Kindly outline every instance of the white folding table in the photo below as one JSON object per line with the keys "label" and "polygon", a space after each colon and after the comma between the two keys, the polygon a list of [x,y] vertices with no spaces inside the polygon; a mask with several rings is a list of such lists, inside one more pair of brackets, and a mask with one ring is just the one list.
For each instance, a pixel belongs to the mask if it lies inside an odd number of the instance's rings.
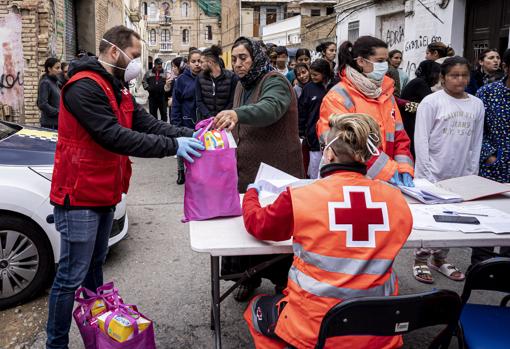
{"label": "white folding table", "polygon": [[[219,256],[267,255],[274,254],[292,254],[292,240],[278,242],[258,240],[248,233],[245,228],[242,217],[234,217],[190,222],[190,243],[193,251],[209,254],[211,259],[212,307],[212,314],[211,325],[215,332],[215,347],[221,349],[220,303],[236,288],[237,284],[231,287],[224,295],[220,295],[219,279],[230,279],[228,278],[220,277]],[[463,233],[459,231],[450,231],[446,232],[425,230],[413,230],[403,248],[434,247],[438,248],[500,246],[510,246],[510,234],[474,233]],[[462,206],[484,204],[510,214],[510,193],[498,195],[484,200],[462,203]],[[246,272],[244,276],[249,277],[280,259],[276,259],[258,266]]]}

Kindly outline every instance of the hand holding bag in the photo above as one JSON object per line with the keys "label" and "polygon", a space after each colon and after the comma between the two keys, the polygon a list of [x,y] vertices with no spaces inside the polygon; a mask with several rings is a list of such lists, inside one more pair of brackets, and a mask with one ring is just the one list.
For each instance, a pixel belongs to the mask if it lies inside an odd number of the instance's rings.
{"label": "hand holding bag", "polygon": [[205,139],[207,132],[211,129],[214,118],[209,118],[198,123],[194,129],[198,130],[202,129],[197,138],[206,145],[206,150],[202,151],[200,158],[195,158],[194,163],[186,163],[186,176],[184,202],[184,215],[183,222],[194,220],[205,220],[220,217],[240,216],[242,213],[239,194],[237,187],[238,178],[237,173],[236,148],[231,147],[228,135],[225,130],[218,131],[221,135],[221,140],[217,143],[222,144],[222,148],[207,150],[207,146],[210,141]]}

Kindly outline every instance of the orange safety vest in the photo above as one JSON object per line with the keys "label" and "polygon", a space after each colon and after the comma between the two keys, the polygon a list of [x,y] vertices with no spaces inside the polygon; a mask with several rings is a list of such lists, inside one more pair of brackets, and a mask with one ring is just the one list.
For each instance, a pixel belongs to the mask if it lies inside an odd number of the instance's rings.
{"label": "orange safety vest", "polygon": [[329,119],[331,115],[350,113],[364,113],[373,117],[379,125],[381,134],[381,146],[379,150],[381,155],[372,157],[367,163],[368,168],[367,177],[388,181],[398,169],[399,173],[405,172],[414,176],[414,162],[410,149],[410,139],[405,131],[399,110],[393,95],[394,81],[385,75],[382,85],[382,94],[376,99],[367,98],[358,90],[346,76],[343,70],[340,82],[332,88],[324,98],[320,110],[320,117],[316,127],[318,136],[322,143],[325,143],[326,134],[329,129]]}
{"label": "orange safety vest", "polygon": [[[385,296],[398,295],[398,279],[392,269],[393,262],[412,230],[412,215],[403,195],[395,188],[383,182],[370,179],[358,173],[350,172],[340,172],[329,176],[305,187],[291,189],[294,224],[293,242],[294,262],[289,272],[288,285],[282,302],[288,302],[279,316],[275,333],[286,342],[298,348],[315,348],[322,318],[336,304],[345,299],[366,296]],[[328,340],[326,348],[396,348],[402,345],[402,337],[344,336]]]}

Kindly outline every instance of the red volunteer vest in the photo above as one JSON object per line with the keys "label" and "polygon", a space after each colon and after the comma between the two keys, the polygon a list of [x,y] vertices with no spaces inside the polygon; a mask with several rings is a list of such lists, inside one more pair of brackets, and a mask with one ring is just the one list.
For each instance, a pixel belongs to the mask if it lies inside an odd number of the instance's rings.
{"label": "red volunteer vest", "polygon": [[[396,276],[392,270],[393,261],[407,239],[412,227],[412,216],[406,201],[398,190],[384,183],[372,180],[358,173],[342,172],[330,176],[306,187],[291,189],[291,193],[294,221],[293,246],[295,258],[289,273],[287,296],[282,300],[288,302],[278,319],[276,333],[280,338],[298,348],[314,348],[322,319],[329,309],[344,299],[363,296],[389,296],[398,294],[398,285]],[[395,348],[403,345],[400,336],[392,337],[358,336],[346,336],[329,339],[325,348]]]}
{"label": "red volunteer vest", "polygon": [[122,90],[122,101],[118,106],[111,84],[99,74],[89,71],[83,71],[74,75],[65,86],[61,95],[60,105],[58,137],[52,181],[50,199],[54,204],[87,207],[113,206],[121,201],[122,193],[127,193],[131,174],[131,163],[128,157],[110,152],[95,142],[87,131],[81,126],[77,120],[65,107],[63,99],[67,86],[81,79],[86,78],[92,79],[101,87],[108,98],[112,109],[120,125],[127,128],[132,128],[132,121],[134,106],[131,94],[127,89]]}

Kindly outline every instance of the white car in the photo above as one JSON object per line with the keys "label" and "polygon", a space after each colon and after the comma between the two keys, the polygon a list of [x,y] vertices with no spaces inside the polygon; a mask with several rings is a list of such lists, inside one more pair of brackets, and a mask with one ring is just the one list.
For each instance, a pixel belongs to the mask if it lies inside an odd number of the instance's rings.
{"label": "white car", "polygon": [[[54,156],[56,147],[57,133],[51,130],[22,126],[16,124],[0,121],[0,310],[26,301],[51,284],[60,251],[60,235],[55,228],[52,206],[49,199]],[[116,208],[109,244],[113,245],[119,241],[127,234],[128,222],[126,211],[126,199],[124,194],[123,198]]]}

